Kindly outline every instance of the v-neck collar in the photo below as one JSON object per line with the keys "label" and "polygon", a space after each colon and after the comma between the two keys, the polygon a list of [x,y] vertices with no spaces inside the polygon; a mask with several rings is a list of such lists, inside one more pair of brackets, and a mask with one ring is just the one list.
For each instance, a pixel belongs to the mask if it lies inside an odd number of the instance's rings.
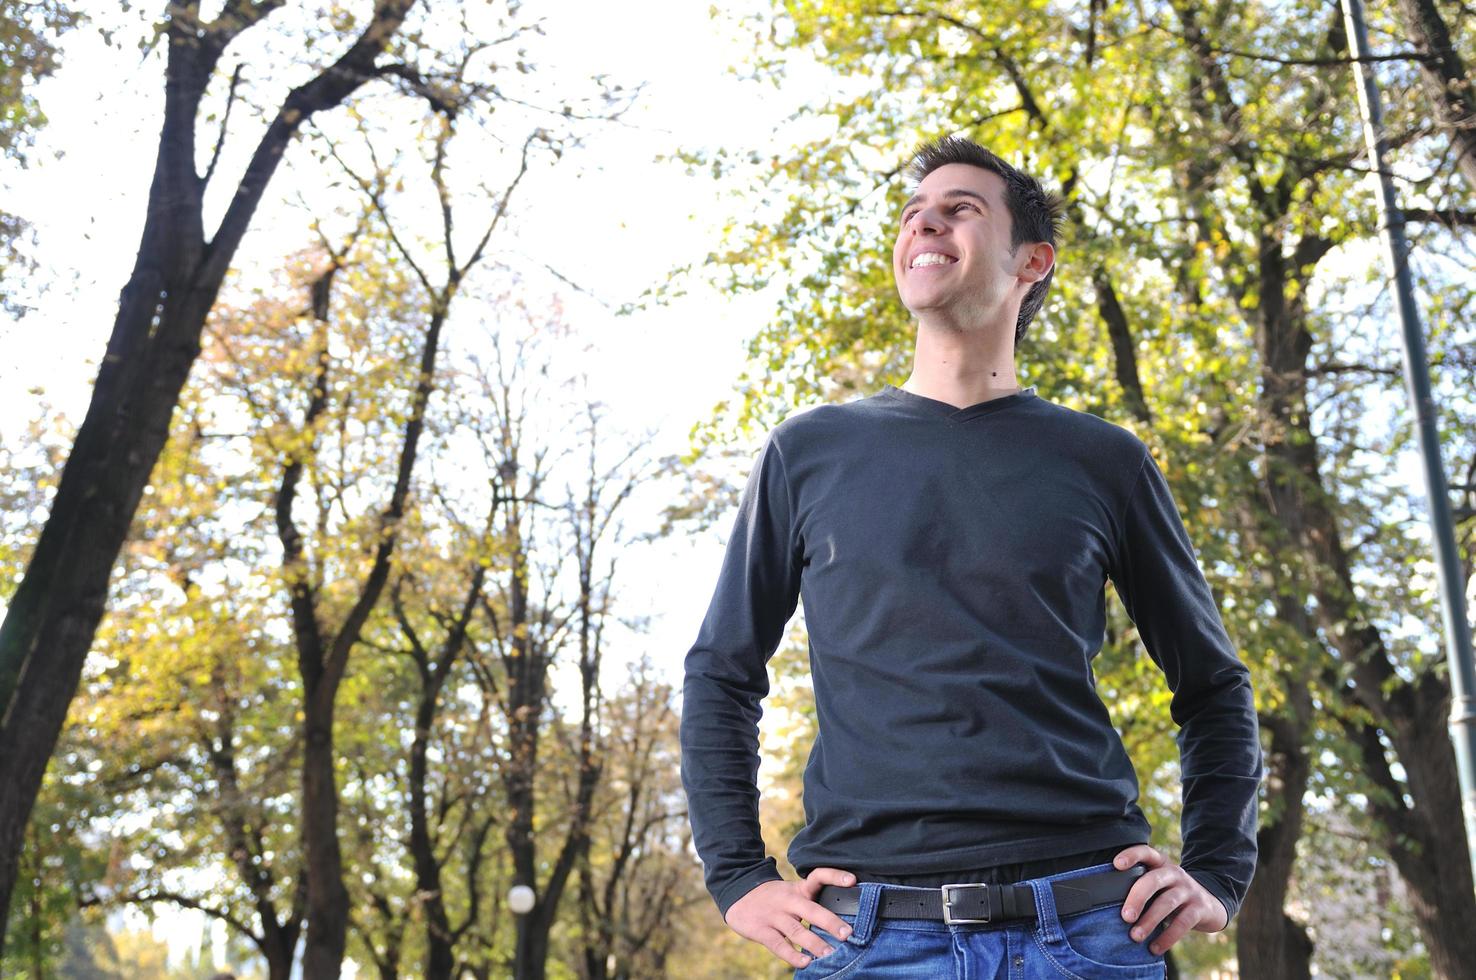
{"label": "v-neck collar", "polygon": [[952,421],[961,422],[1029,402],[1036,398],[1036,386],[1032,385],[1019,391],[960,408],[944,401],[917,394],[887,383],[883,388],[881,394],[907,405],[926,410]]}

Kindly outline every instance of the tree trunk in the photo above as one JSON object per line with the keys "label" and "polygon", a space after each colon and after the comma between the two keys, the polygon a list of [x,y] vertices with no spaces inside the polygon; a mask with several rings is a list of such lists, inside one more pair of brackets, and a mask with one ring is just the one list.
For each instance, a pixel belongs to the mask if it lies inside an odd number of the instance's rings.
{"label": "tree trunk", "polygon": [[1291,980],[1310,978],[1313,944],[1305,929],[1283,911],[1304,815],[1303,799],[1312,767],[1306,749],[1311,709],[1310,696],[1305,686],[1288,678],[1287,693],[1298,701],[1291,714],[1263,715],[1260,724],[1272,734],[1268,761],[1268,795],[1274,794],[1281,812],[1262,824],[1257,833],[1258,857],[1256,872],[1237,919],[1236,950],[1240,974],[1247,977],[1273,977]]}
{"label": "tree trunk", "polygon": [[608,916],[599,915],[596,900],[596,889],[587,854],[580,862],[579,885],[579,904],[581,923],[582,947],[581,951],[584,967],[582,980],[608,980],[608,966],[613,943],[610,933],[612,924]]}
{"label": "tree trunk", "polygon": [[[597,415],[590,412],[588,496],[571,509],[579,580],[578,621],[582,709],[576,758],[578,766],[576,789],[563,844],[532,911],[519,919],[515,971],[516,980],[543,980],[551,927],[574,867],[586,867],[591,840],[589,828],[595,792],[603,773],[603,748],[598,731],[601,700],[599,677],[604,606],[597,603],[594,587],[594,554],[611,515],[634,486],[634,480],[617,490],[614,501],[601,514],[601,497],[606,487],[597,479]],[[509,799],[514,814],[507,835],[518,880],[537,889],[535,851],[531,834],[540,714],[551,656],[538,644],[524,644],[516,660],[516,681],[509,683],[510,730]],[[519,615],[526,619],[528,602],[520,581],[526,557],[514,519],[512,610],[515,648],[519,641]]]}
{"label": "tree trunk", "polygon": [[[1308,678],[1292,670],[1282,670],[1277,677],[1284,704],[1277,713],[1260,715],[1260,727],[1271,735],[1265,786],[1269,812],[1257,830],[1258,864],[1237,920],[1236,945],[1239,969],[1244,977],[1264,976],[1300,980],[1310,977],[1314,945],[1305,928],[1284,912],[1305,815],[1304,798],[1313,768],[1309,752],[1314,726],[1314,709]],[[1261,499],[1246,499],[1236,511],[1247,553],[1274,555],[1285,546],[1276,532],[1274,520]],[[1272,597],[1278,621],[1292,628],[1313,650],[1324,647],[1305,608],[1301,589],[1277,587]],[[1274,558],[1267,573],[1273,584],[1280,586]]]}
{"label": "tree trunk", "polygon": [[518,916],[516,933],[517,939],[513,976],[517,980],[545,980],[552,918],[551,914],[545,914],[546,904],[541,899],[528,914]]}
{"label": "tree trunk", "polygon": [[273,896],[277,886],[261,834],[261,828],[253,825],[246,815],[236,759],[235,738],[235,708],[224,691],[218,668],[213,676],[219,707],[214,740],[206,743],[206,750],[219,787],[221,824],[237,873],[251,894],[260,925],[260,935],[246,934],[268,962],[269,980],[289,980],[304,915],[305,884],[299,876],[290,907],[284,917],[279,917]]}
{"label": "tree trunk", "polygon": [[[1346,725],[1350,735],[1360,746],[1364,766],[1382,791],[1370,799],[1370,809],[1384,832],[1382,841],[1407,885],[1416,919],[1438,977],[1455,979],[1470,976],[1470,964],[1476,961],[1476,911],[1452,745],[1447,727],[1450,699],[1442,678],[1432,673],[1424,675],[1412,690],[1396,691],[1396,698],[1420,717],[1395,717],[1390,727],[1355,724]],[[1407,772],[1405,784],[1394,780],[1380,732],[1395,745],[1397,758]],[[1403,803],[1405,793],[1415,800],[1414,808]]]}
{"label": "tree trunk", "polygon": [[[436,710],[440,684],[423,668],[421,698],[417,711],[415,734],[410,759],[411,832],[409,844],[417,881],[418,900],[426,919],[426,980],[450,980],[455,963],[452,929],[446,912],[441,877],[441,865],[436,856],[428,825],[426,784],[427,776],[427,749]],[[468,888],[477,889],[478,883],[468,880]],[[440,670],[439,675],[443,679],[446,673]]]}
{"label": "tree trunk", "polygon": [[514,866],[514,882],[535,890],[535,907],[517,917],[513,980],[544,980],[550,917],[545,911],[545,897],[538,893],[536,846],[533,836],[534,784],[538,754],[539,726],[548,663],[543,648],[531,637],[526,583],[527,558],[519,528],[520,507],[509,510],[511,538],[510,598],[509,607],[512,655],[508,670],[508,757],[504,768],[508,805],[511,815],[505,835]]}
{"label": "tree trunk", "polygon": [[[443,860],[437,856],[436,842],[430,830],[430,802],[427,791],[428,767],[427,753],[440,704],[439,697],[452,670],[466,646],[468,628],[477,605],[481,601],[487,566],[477,561],[460,611],[434,657],[422,644],[404,608],[398,584],[392,595],[393,608],[417,667],[421,683],[410,755],[409,788],[410,833],[408,842],[417,884],[417,899],[426,920],[426,980],[451,980],[456,967],[455,945],[461,933],[476,922],[482,889],[476,874],[490,820],[471,838],[474,842],[466,878],[469,906],[462,927],[453,929],[447,913],[443,885]],[[498,495],[494,492],[486,525],[490,532],[498,505]]]}
{"label": "tree trunk", "polygon": [[[298,665],[304,688],[304,755],[302,781],[303,840],[308,886],[307,940],[303,964],[305,980],[337,980],[347,943],[348,903],[337,824],[338,802],[335,777],[334,704],[353,649],[387,582],[399,524],[404,515],[427,404],[435,384],[439,339],[446,318],[443,304],[432,311],[421,349],[411,407],[398,456],[394,487],[380,520],[373,561],[350,611],[331,638],[325,635],[319,608],[319,584],[313,580],[304,553],[302,537],[293,520],[293,503],[305,461],[291,457],[286,463],[275,509],[290,599]],[[326,328],[321,331],[317,367],[303,427],[307,430],[325,409],[328,397],[329,346]],[[327,321],[327,286],[315,292],[315,317]],[[325,272],[323,281],[331,282],[336,266]]]}
{"label": "tree trunk", "polygon": [[263,954],[267,961],[268,967],[268,980],[290,980],[292,972],[295,950],[286,951],[284,956],[283,950],[275,949],[264,950]]}
{"label": "tree trunk", "polygon": [[215,290],[194,285],[201,252],[198,192],[191,179],[176,190],[173,178],[181,156],[194,153],[193,115],[206,79],[194,59],[172,36],[166,87],[166,116],[146,222],[136,264],[123,296],[90,403],[61,476],[48,520],[0,627],[0,702],[6,705],[0,728],[0,803],[0,931],[4,928],[24,830],[104,607],[110,575],[155,460],[162,449],[177,398],[199,348],[199,333]]}
{"label": "tree trunk", "polygon": [[303,961],[303,975],[306,980],[333,980],[338,977],[346,945],[348,917],[348,895],[342,878],[342,859],[337,830],[338,804],[334,768],[333,721],[332,693],[324,692],[322,697],[309,697],[306,715],[302,789],[303,812],[302,816],[308,890],[308,926]]}

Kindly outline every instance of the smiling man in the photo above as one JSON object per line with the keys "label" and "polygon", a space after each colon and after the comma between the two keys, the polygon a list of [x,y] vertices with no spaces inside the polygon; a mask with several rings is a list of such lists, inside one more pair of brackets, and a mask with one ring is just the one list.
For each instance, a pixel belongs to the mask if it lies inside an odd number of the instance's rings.
{"label": "smiling man", "polygon": [[[1015,381],[1015,349],[1041,306],[1053,273],[1061,203],[1035,180],[974,143],[951,137],[920,147],[908,172],[917,187],[899,215],[892,263],[901,300],[918,321],[911,377],[863,398],[794,414],[769,432],[747,482],[711,604],[685,664],[681,775],[709,890],[730,928],[800,969],[797,978],[1164,977],[1163,953],[1191,930],[1222,931],[1239,908],[1254,872],[1257,791],[1263,765],[1249,675],[1229,641],[1165,479],[1143,441],[1124,427],[1050,401]],[[1134,770],[1095,686],[1091,662],[1104,644],[1106,582],[1110,580],[1172,694],[1183,782],[1182,865],[1150,846]],[[766,665],[803,598],[818,727],[804,775],[804,825],[787,852],[803,881],[786,881],[765,851],[758,820],[757,724],[768,687]]]}

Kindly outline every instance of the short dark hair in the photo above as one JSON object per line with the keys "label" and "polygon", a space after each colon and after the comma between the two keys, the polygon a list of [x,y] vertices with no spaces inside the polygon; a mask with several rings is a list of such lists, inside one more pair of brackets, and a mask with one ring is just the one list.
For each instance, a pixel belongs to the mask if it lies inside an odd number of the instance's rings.
{"label": "short dark hair", "polygon": [[[906,170],[906,176],[917,184],[941,166],[958,163],[979,167],[999,175],[1006,185],[1005,201],[1011,218],[1011,255],[1025,242],[1047,242],[1055,248],[1064,214],[1064,201],[1060,195],[1046,191],[1040,181],[1008,163],[984,147],[962,137],[944,137],[918,146]],[[1054,264],[1045,276],[1031,287],[1022,301],[1016,323],[1015,340],[1017,345],[1042,305],[1055,269]]]}

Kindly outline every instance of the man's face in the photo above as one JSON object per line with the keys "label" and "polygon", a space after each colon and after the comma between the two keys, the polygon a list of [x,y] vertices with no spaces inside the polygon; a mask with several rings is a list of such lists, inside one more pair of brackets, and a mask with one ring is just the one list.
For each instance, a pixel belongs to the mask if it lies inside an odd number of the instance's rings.
{"label": "man's face", "polygon": [[[1041,257],[1025,242],[1013,257],[1010,253],[1011,218],[1006,205],[1004,180],[993,172],[967,164],[947,164],[926,175],[900,215],[893,256],[894,274],[902,302],[914,315],[941,314],[940,320],[966,327],[978,326],[1004,317],[1011,305],[1016,312],[1024,292],[1050,268],[1049,254],[1041,270]],[[1006,317],[1013,332],[1015,316]]]}

